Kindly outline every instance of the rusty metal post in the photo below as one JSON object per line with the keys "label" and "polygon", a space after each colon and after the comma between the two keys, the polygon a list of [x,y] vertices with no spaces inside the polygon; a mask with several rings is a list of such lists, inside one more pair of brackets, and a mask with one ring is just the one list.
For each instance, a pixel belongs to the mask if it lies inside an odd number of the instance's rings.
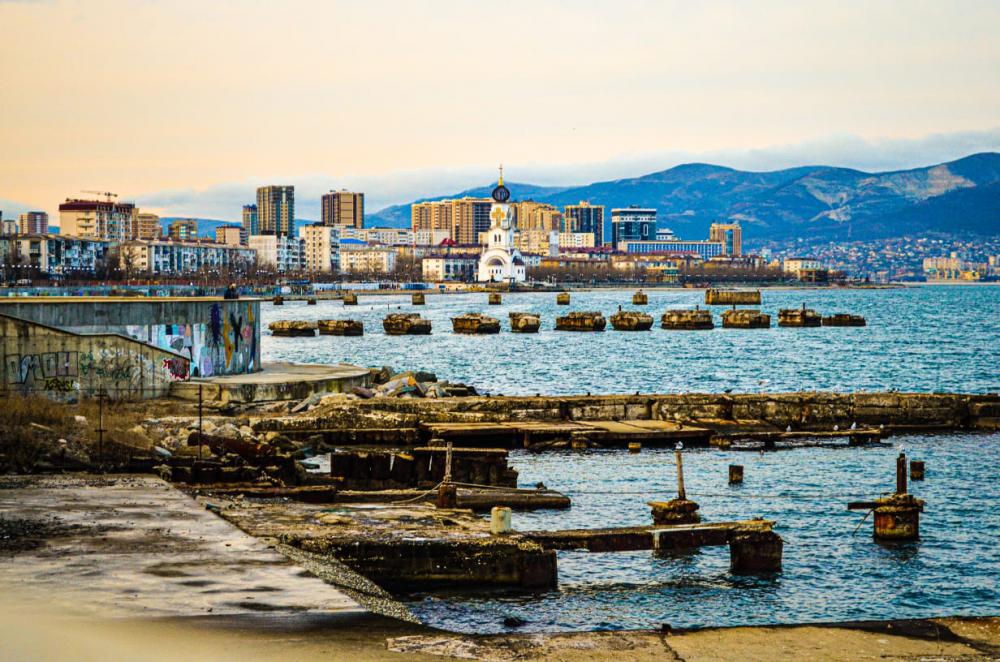
{"label": "rusty metal post", "polygon": [[905,454],[902,450],[897,458],[896,467],[896,494],[901,495],[907,493],[906,458]]}
{"label": "rusty metal post", "polygon": [[446,462],[443,483],[449,485],[452,481],[452,456],[453,442],[447,442],[446,449]]}
{"label": "rusty metal post", "polygon": [[743,483],[744,469],[743,465],[729,465],[728,470],[728,481],[730,485],[739,484]]}
{"label": "rusty metal post", "polygon": [[202,458],[203,422],[203,385],[199,383],[198,394],[198,430],[199,434],[198,449],[198,457],[200,461]]}
{"label": "rusty metal post", "polygon": [[99,465],[103,467],[103,443],[104,423],[104,390],[100,389],[98,392],[99,410],[99,416],[97,434],[98,432],[98,453]]}
{"label": "rusty metal post", "polygon": [[678,499],[682,500],[686,500],[686,493],[684,483],[683,468],[681,450],[675,450],[675,455],[677,471],[678,495]]}

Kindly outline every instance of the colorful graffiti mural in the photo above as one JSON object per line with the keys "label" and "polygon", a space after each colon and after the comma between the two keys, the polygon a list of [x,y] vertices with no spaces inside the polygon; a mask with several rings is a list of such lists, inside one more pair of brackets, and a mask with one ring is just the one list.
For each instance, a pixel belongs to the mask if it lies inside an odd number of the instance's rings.
{"label": "colorful graffiti mural", "polygon": [[258,344],[259,330],[256,325],[253,306],[250,302],[229,302],[225,304],[213,303],[209,311],[208,320],[204,323],[182,324],[154,324],[147,326],[129,326],[126,331],[131,337],[180,354],[190,360],[190,377],[208,377],[218,374],[236,374],[253,372],[258,369]]}

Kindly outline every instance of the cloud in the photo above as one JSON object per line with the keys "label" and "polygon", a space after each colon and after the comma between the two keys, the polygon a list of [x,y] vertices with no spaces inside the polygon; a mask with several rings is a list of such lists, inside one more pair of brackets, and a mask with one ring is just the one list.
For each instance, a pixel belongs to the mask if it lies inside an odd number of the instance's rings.
{"label": "cloud", "polygon": [[[589,163],[545,163],[505,164],[505,172],[509,180],[544,185],[579,185],[597,181],[633,177],[691,162],[705,162],[748,170],[772,170],[804,165],[825,165],[871,171],[881,171],[914,168],[952,160],[977,152],[1000,151],[1000,126],[989,130],[932,135],[916,139],[867,139],[853,135],[833,136],[813,141],[743,150],[723,150],[704,152],[667,151],[640,155],[624,155]],[[338,177],[316,174],[300,177],[273,177],[218,184],[207,188],[166,190],[139,196],[137,201],[141,206],[174,216],[194,216],[239,221],[243,204],[254,202],[256,187],[270,183],[288,183],[296,186],[296,215],[300,218],[319,219],[321,194],[333,188],[365,191],[367,212],[371,213],[390,205],[404,203],[419,198],[450,194],[491,182],[497,174],[494,163],[478,166],[390,172],[375,175]]]}

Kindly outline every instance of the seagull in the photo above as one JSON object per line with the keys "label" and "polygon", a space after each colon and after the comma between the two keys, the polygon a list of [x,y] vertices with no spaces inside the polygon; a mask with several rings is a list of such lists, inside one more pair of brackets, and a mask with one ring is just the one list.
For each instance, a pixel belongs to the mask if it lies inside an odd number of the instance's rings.
{"label": "seagull", "polygon": [[682,450],[684,446],[683,443],[684,442],[678,441],[675,446],[675,449],[678,450]]}
{"label": "seagull", "polygon": [[792,426],[789,424],[786,428],[786,432],[791,432],[792,430]]}
{"label": "seagull", "polygon": [[834,431],[839,431],[839,425],[835,424],[833,428]]}
{"label": "seagull", "polygon": [[856,421],[852,423],[851,430],[855,430],[857,429],[857,425]]}

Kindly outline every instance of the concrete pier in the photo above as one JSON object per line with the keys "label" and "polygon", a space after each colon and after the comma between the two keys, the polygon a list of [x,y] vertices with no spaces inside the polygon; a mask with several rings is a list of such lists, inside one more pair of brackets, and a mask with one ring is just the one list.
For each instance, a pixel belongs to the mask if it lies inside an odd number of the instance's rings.
{"label": "concrete pier", "polygon": [[866,326],[866,320],[863,316],[843,313],[839,313],[828,316],[822,318],[822,326],[839,327],[862,327]]}
{"label": "concrete pier", "polygon": [[500,332],[500,323],[497,318],[475,313],[469,313],[453,318],[452,317],[453,332],[457,334],[496,334]]}
{"label": "concrete pier", "polygon": [[758,310],[744,309],[737,309],[733,308],[722,313],[723,328],[742,329],[756,329],[769,328],[771,321],[770,315],[763,313]]}
{"label": "concrete pier", "polygon": [[362,336],[364,333],[364,326],[362,321],[349,319],[331,319],[327,320],[318,320],[317,324],[320,335],[347,336]]}
{"label": "concrete pier", "polygon": [[669,310],[664,313],[661,318],[661,328],[673,330],[710,330],[714,328],[714,322],[710,310],[696,309],[690,310]]}
{"label": "concrete pier", "polygon": [[607,322],[603,315],[599,312],[573,312],[566,315],[557,317],[556,321],[555,330],[560,331],[595,332],[604,331]]}
{"label": "concrete pier", "polygon": [[653,324],[653,317],[648,314],[635,311],[619,311],[611,316],[610,320],[613,328],[619,331],[645,331],[650,330]]}
{"label": "concrete pier", "polygon": [[821,327],[822,317],[814,310],[803,307],[796,309],[780,309],[778,316],[778,327],[804,328]]}
{"label": "concrete pier", "polygon": [[570,292],[561,292],[557,294],[556,301],[557,305],[570,305]]}
{"label": "concrete pier", "polygon": [[648,305],[648,295],[641,290],[639,290],[633,294],[632,301],[633,305]]}
{"label": "concrete pier", "polygon": [[284,337],[315,337],[317,329],[317,323],[308,321],[294,320],[282,320],[269,323],[268,328],[273,336]]}
{"label": "concrete pier", "polygon": [[530,313],[510,312],[509,317],[512,332],[517,333],[537,333],[540,327],[540,316],[536,314]]}
{"label": "concrete pier", "polygon": [[494,292],[489,294],[488,301],[489,305],[502,305],[502,295],[498,292]]}
{"label": "concrete pier", "polygon": [[358,299],[357,294],[350,290],[344,292],[343,299],[343,305],[358,305]]}
{"label": "concrete pier", "polygon": [[760,290],[748,291],[750,290],[735,290],[707,289],[705,295],[705,303],[709,305],[760,305],[762,300]]}
{"label": "concrete pier", "polygon": [[730,538],[730,568],[733,573],[744,574],[767,573],[780,571],[783,553],[783,541],[781,537],[772,531],[740,531]]}
{"label": "concrete pier", "polygon": [[411,305],[425,305],[426,301],[425,300],[425,295],[422,293],[413,293],[411,296]]}
{"label": "concrete pier", "polygon": [[391,314],[386,316],[383,320],[383,326],[384,330],[387,335],[430,335],[432,325],[430,320],[422,318],[419,314],[413,313],[403,313],[401,314]]}

